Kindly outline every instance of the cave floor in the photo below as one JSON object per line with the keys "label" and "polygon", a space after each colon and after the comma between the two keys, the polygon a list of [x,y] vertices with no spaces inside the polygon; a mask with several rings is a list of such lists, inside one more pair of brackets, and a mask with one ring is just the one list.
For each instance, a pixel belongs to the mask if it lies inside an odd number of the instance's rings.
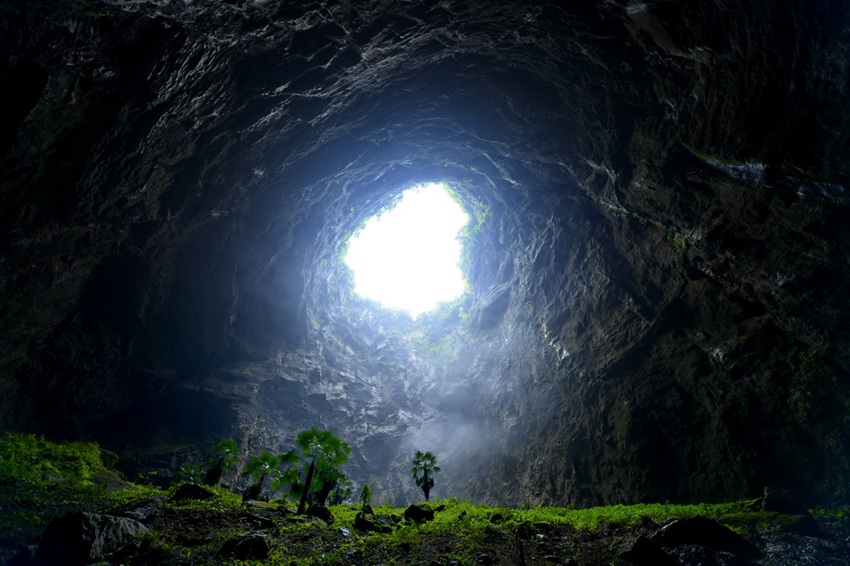
{"label": "cave floor", "polygon": [[[624,517],[638,515],[640,506],[616,506],[597,513],[598,520],[620,512],[622,523],[602,521],[592,528],[578,527],[556,518],[567,510],[551,508],[524,510],[497,509],[449,500],[429,505],[437,511],[435,521],[418,525],[403,521],[404,510],[385,506],[376,509],[377,521],[396,525],[390,533],[366,533],[352,527],[359,505],[348,505],[331,508],[336,520],[330,525],[319,519],[298,517],[270,506],[253,506],[249,512],[191,509],[171,509],[155,522],[153,532],[130,559],[129,564],[189,564],[216,563],[289,564],[361,565],[365,564],[482,565],[553,564],[576,565],[693,564],[744,565],[767,564],[846,564],[850,553],[850,523],[842,512],[824,515],[815,523],[779,513],[730,513],[719,520],[733,527],[739,537],[738,543],[714,539],[704,528],[700,534],[663,544],[660,535],[675,519],[657,521],[659,514],[641,515],[633,522]],[[271,546],[266,557],[223,552],[227,539],[248,539],[259,530],[266,533]],[[260,516],[274,523],[273,527],[262,529]]]}

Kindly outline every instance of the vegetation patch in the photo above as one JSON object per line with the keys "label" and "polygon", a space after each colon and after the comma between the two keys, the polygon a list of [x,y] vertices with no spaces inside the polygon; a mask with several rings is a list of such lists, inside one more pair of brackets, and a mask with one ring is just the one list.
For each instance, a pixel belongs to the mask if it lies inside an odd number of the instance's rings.
{"label": "vegetation patch", "polygon": [[[368,485],[359,490],[359,503],[324,506],[326,517],[296,512],[307,492],[312,505],[328,493],[340,460],[331,460],[334,445],[347,455],[343,442],[326,431],[305,430],[298,463],[288,464],[298,472],[300,489],[289,494],[290,499],[249,500],[218,485],[194,486],[188,492],[203,490],[204,499],[173,497],[179,486],[166,489],[129,483],[103,462],[115,459],[91,443],[53,443],[37,436],[6,434],[0,437],[0,549],[20,549],[38,541],[49,521],[77,510],[120,515],[128,506],[149,503],[156,509],[141,519],[149,530],[120,562],[126,564],[272,564],[325,565],[379,564],[505,564],[574,563],[592,565],[618,563],[621,553],[641,536],[650,538],[673,519],[700,517],[714,520],[745,537],[779,531],[787,539],[800,529],[802,516],[763,510],[759,500],[693,505],[657,504],[619,505],[582,509],[550,507],[518,508],[492,507],[452,498],[420,502],[406,509],[383,505],[373,506]],[[850,508],[815,508],[804,519],[816,521],[822,536],[846,532],[850,524]],[[228,541],[244,540],[247,535],[265,540],[261,556],[226,556],[221,551]],[[414,455],[412,475],[420,489],[429,484],[438,470],[436,460],[421,452]],[[235,446],[219,444],[207,462],[211,469],[226,467]],[[850,551],[839,535],[833,548]],[[307,487],[311,471],[316,487]],[[267,479],[275,468],[265,468]],[[363,525],[379,526],[374,531]]]}

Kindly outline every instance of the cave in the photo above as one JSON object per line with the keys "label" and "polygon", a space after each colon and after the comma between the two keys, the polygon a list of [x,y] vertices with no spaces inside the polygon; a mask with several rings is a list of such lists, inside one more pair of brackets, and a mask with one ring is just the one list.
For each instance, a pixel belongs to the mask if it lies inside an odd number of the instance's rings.
{"label": "cave", "polygon": [[[409,469],[414,450],[434,451],[443,467],[434,495],[505,505],[593,505],[658,501],[720,501],[760,495],[766,485],[785,489],[804,502],[850,503],[850,337],[848,331],[850,272],[850,9],[838,0],[670,1],[614,0],[562,3],[264,0],[81,0],[70,2],[19,0],[0,5],[0,83],[5,94],[0,127],[0,429],[95,441],[118,454],[126,474],[156,472],[164,479],[226,437],[238,442],[242,459],[263,450],[286,451],[298,432],[314,425],[333,430],[354,448],[347,470],[356,485],[370,482],[376,501],[402,503],[417,494]],[[355,295],[343,253],[351,235],[414,184],[445,183],[472,220],[463,233],[465,294],[415,319]]]}

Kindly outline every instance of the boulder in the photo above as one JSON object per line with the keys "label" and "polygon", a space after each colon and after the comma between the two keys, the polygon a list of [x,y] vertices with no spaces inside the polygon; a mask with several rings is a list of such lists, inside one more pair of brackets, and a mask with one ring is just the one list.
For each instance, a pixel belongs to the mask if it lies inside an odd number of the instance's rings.
{"label": "boulder", "polygon": [[354,524],[354,528],[362,532],[370,532],[387,533],[392,532],[392,527],[380,521],[367,519],[366,516],[362,514],[358,514],[355,519]]}
{"label": "boulder", "polygon": [[112,511],[111,514],[121,516],[128,517],[144,523],[149,521],[152,517],[159,513],[164,507],[166,498],[159,496],[157,497],[151,497],[132,502],[117,509]]}
{"label": "boulder", "polygon": [[769,486],[764,486],[764,496],[761,501],[762,510],[792,515],[809,515],[807,508],[797,500],[786,490]]}
{"label": "boulder", "polygon": [[246,523],[252,530],[266,530],[274,528],[275,524],[273,520],[267,517],[254,513],[244,513],[240,515],[240,520]]}
{"label": "boulder", "polygon": [[314,517],[323,520],[326,524],[330,525],[334,523],[335,521],[334,517],[330,510],[327,507],[318,505],[311,505],[308,509],[306,514],[310,517]]}
{"label": "boulder", "polygon": [[404,511],[404,518],[415,523],[420,524],[434,519],[434,511],[414,504],[412,504]]}
{"label": "boulder", "polygon": [[190,484],[184,484],[174,491],[169,498],[172,501],[199,500],[206,500],[212,498],[215,494],[211,491],[201,486]]}
{"label": "boulder", "polygon": [[644,536],[640,536],[635,542],[630,544],[618,557],[632,564],[639,566],[678,566],[678,560],[666,552],[657,544]]}
{"label": "boulder", "polygon": [[756,558],[762,555],[757,547],[733,531],[713,520],[703,517],[691,517],[673,521],[663,526],[652,535],[652,541],[665,547],[676,547],[682,545],[699,545],[734,554],[747,558]]}
{"label": "boulder", "polygon": [[111,515],[77,512],[58,519],[49,524],[36,553],[37,563],[48,565],[62,564],[68,566],[81,565],[118,558],[139,546],[138,537],[148,531],[147,527],[135,519]]}
{"label": "boulder", "polygon": [[237,536],[230,539],[223,544],[216,554],[216,558],[230,558],[238,560],[261,560],[267,558],[271,547],[271,539],[265,532],[252,532],[247,534]]}

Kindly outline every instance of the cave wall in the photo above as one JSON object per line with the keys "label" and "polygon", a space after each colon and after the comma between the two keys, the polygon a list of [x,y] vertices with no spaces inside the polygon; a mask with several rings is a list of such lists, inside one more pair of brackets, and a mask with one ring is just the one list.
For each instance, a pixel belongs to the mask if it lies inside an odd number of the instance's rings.
{"label": "cave wall", "polygon": [[[105,0],[51,5],[16,1],[0,7],[0,82],[10,95],[0,126],[0,290],[0,427],[99,441],[121,453],[128,470],[159,469],[165,476],[224,436],[236,439],[247,454],[288,448],[297,432],[314,424],[333,428],[356,448],[350,470],[356,482],[371,481],[379,498],[400,502],[416,497],[407,462],[413,449],[435,449],[444,467],[434,494],[508,504],[592,504],[660,500],[718,500],[759,494],[764,484],[779,485],[809,500],[847,501],[850,437],[847,333],[848,233],[848,34],[850,15],[842,2],[597,2],[580,6],[406,2],[123,2]],[[470,245],[471,297],[417,325],[358,300],[347,285],[339,257],[347,235],[406,186],[424,180],[446,180],[484,220]]]}

